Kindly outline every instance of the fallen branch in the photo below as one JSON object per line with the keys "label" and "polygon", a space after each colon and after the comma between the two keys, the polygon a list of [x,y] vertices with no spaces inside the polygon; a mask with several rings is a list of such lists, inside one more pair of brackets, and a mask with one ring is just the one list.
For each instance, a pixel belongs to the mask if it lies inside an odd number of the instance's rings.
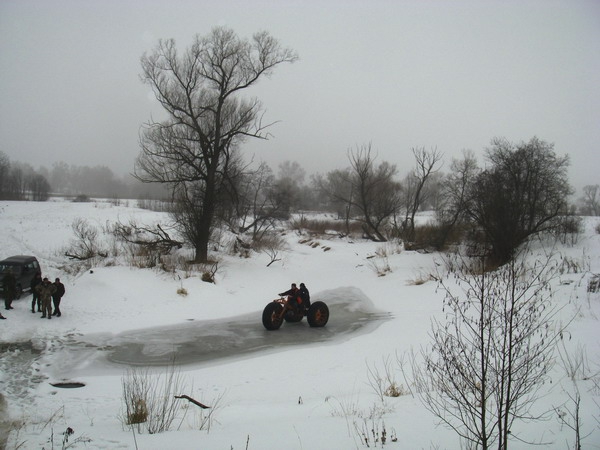
{"label": "fallen branch", "polygon": [[180,396],[175,396],[175,398],[180,399],[186,399],[190,402],[193,403],[203,409],[208,409],[211,407],[205,405],[190,397],[186,395],[182,395]]}
{"label": "fallen branch", "polygon": [[137,225],[134,221],[130,221],[129,225],[125,225],[120,223],[115,224],[112,233],[118,238],[128,243],[139,245],[153,251],[156,250],[164,254],[168,254],[173,248],[181,249],[184,243],[171,238],[167,231],[158,224],[153,228],[141,226]]}
{"label": "fallen branch", "polygon": [[73,253],[65,252],[65,256],[71,259],[82,261],[85,261],[93,258],[97,256],[104,258],[108,257],[108,253],[102,252],[98,252],[94,254],[79,255]]}

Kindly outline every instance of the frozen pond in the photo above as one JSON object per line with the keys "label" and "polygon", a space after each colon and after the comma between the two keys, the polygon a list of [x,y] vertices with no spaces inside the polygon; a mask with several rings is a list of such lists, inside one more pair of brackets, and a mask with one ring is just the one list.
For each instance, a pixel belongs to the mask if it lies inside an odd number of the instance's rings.
{"label": "frozen pond", "polygon": [[267,331],[263,326],[261,320],[261,312],[220,320],[192,322],[174,327],[155,328],[143,331],[126,333],[116,337],[109,343],[112,348],[107,354],[108,360],[115,363],[146,366],[170,364],[174,361],[178,364],[200,363],[224,358],[243,357],[255,352],[269,350],[284,350],[290,346],[307,345],[321,343],[348,338],[356,334],[370,331],[379,325],[387,315],[353,308],[357,304],[352,299],[345,302],[337,302],[330,304],[330,320],[325,328],[310,328],[305,319],[298,323],[284,323],[280,329],[275,331]]}
{"label": "frozen pond", "polygon": [[[344,288],[333,291],[323,292],[313,297],[313,301],[321,300],[326,302],[330,310],[329,324],[322,328],[311,328],[304,318],[300,323],[284,323],[278,331],[267,331],[262,324],[262,311],[217,320],[191,321],[182,324],[129,331],[115,335],[102,333],[86,335],[74,334],[58,337],[45,343],[45,349],[33,352],[25,351],[13,352],[3,366],[8,369],[18,358],[21,366],[37,361],[46,366],[54,380],[68,379],[85,374],[98,374],[116,369],[120,371],[123,366],[152,366],[200,364],[211,364],[229,359],[249,358],[258,352],[274,352],[288,350],[294,346],[325,345],[342,341],[363,333],[369,333],[390,317],[387,313],[377,311],[368,297],[358,288]],[[17,376],[14,383],[20,384]],[[44,361],[52,361],[47,366]]]}
{"label": "frozen pond", "polygon": [[375,310],[370,300],[357,288],[345,288],[334,293],[330,292],[314,297],[312,301],[323,300],[329,305],[330,317],[327,326],[322,328],[311,328],[304,318],[300,323],[284,323],[280,329],[275,331],[268,331],[263,327],[261,319],[262,311],[219,320],[193,321],[173,327],[161,327],[119,334],[102,345],[111,349],[106,350],[107,361],[120,364],[152,366],[175,363],[182,364],[201,363],[220,359],[246,357],[250,354],[261,351],[275,351],[288,349],[290,346],[307,345],[337,341],[349,338],[357,334],[369,332],[379,326],[389,315]]}

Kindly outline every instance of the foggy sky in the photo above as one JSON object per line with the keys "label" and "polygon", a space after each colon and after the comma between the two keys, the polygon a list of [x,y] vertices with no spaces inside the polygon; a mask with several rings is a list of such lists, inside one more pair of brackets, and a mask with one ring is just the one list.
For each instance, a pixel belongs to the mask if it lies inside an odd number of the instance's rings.
{"label": "foggy sky", "polygon": [[0,149],[13,160],[50,168],[58,160],[78,165],[107,165],[118,174],[131,172],[138,149],[139,126],[161,112],[149,89],[139,81],[141,55],[152,50],[160,38],[174,38],[182,52],[196,34],[206,35],[214,25],[227,25],[244,38],[264,29],[300,54],[299,62],[278,67],[270,79],[264,79],[245,95],[258,96],[266,110],[265,121],[280,121],[270,129],[271,139],[248,141],[242,149],[247,156],[267,161],[274,169],[284,160],[298,161],[309,174],[348,166],[347,149],[371,142],[380,159],[397,165],[402,176],[413,167],[412,147],[437,148],[446,155],[445,169],[463,148],[473,150],[483,166],[483,153],[493,137],[504,137],[513,142],[527,141],[534,136],[554,144],[558,155],[571,155],[570,179],[577,188],[600,181],[600,2],[593,0],[435,1],[419,0],[323,1],[91,0],[0,0]]}

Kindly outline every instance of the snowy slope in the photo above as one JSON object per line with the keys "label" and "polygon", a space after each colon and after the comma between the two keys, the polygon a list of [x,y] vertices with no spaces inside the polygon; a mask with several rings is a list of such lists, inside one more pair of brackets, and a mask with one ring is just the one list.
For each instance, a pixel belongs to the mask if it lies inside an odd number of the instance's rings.
{"label": "snowy slope", "polygon": [[[16,301],[0,325],[0,342],[19,345],[5,346],[0,361],[0,390],[6,399],[10,420],[27,422],[22,426],[13,424],[6,448],[36,449],[62,447],[64,429],[72,427],[71,448],[102,449],[340,449],[366,448],[360,437],[362,430],[387,430],[386,448],[461,448],[456,434],[437,424],[436,419],[410,394],[381,401],[369,382],[369,370],[383,371],[387,360],[396,381],[409,391],[396,362],[397,356],[428,345],[431,318],[442,318],[441,297],[435,282],[417,283],[436,269],[441,256],[404,251],[392,254],[393,246],[387,246],[387,259],[372,257],[386,248],[383,244],[332,237],[315,239],[314,247],[303,242],[307,237],[291,231],[286,234],[288,249],[279,261],[266,268],[270,260],[266,254],[253,254],[250,259],[221,254],[215,285],[203,282],[199,278],[120,266],[98,267],[75,274],[63,269],[68,262],[63,254],[73,236],[70,224],[80,217],[100,227],[118,220],[151,224],[166,219],[165,214],[139,210],[131,204],[90,203],[82,204],[55,201],[46,203],[0,202],[0,258],[21,254],[36,254],[44,269],[44,276],[61,278],[68,290],[61,306],[63,317],[44,320],[30,311],[30,295]],[[207,413],[183,400],[171,431],[157,434],[135,433],[122,425],[122,380],[129,366],[112,362],[106,357],[110,347],[138,335],[149,352],[173,351],[171,338],[162,350],[159,339],[148,343],[146,330],[163,327],[182,332],[197,325],[222,322],[235,327],[240,316],[248,318],[250,332],[271,341],[265,350],[230,355],[226,358],[181,365],[179,369],[188,389],[183,393],[215,408],[211,415],[210,430],[198,430]],[[593,231],[597,220],[588,218],[586,232],[574,247],[561,247],[558,252],[580,266],[578,273],[563,273],[554,286],[566,320],[574,316],[567,345],[572,351],[585,347],[591,368],[600,366],[599,338],[600,296],[586,293],[587,278],[600,271],[600,236]],[[306,282],[314,300],[324,300],[332,305],[331,329],[336,325],[335,306],[349,296],[357,307],[376,313],[367,327],[311,343],[312,330],[305,324],[284,324],[280,330],[266,333],[260,321],[263,307],[292,282]],[[519,425],[512,433],[527,441],[545,442],[544,448],[564,448],[574,442],[574,434],[551,414],[546,422]],[[600,446],[598,391],[589,392],[593,383],[581,381],[584,432],[590,449]],[[563,370],[557,366],[549,396],[540,401],[540,409],[551,409],[570,401],[567,392],[571,385]],[[274,345],[285,332],[306,337],[307,343],[283,346]],[[86,385],[78,389],[60,389],[51,385],[60,381],[77,381]],[[391,272],[382,277],[377,276],[377,266],[389,264]],[[530,448],[529,444],[515,441],[511,448]],[[165,367],[154,367],[152,373],[165,373]],[[185,287],[186,297],[176,293]]]}

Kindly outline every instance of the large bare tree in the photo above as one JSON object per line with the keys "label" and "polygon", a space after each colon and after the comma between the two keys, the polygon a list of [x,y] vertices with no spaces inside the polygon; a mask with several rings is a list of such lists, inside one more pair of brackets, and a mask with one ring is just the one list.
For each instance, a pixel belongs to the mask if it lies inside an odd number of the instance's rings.
{"label": "large bare tree", "polygon": [[250,40],[239,38],[230,28],[216,27],[207,36],[196,36],[192,44],[181,56],[178,52],[174,40],[160,40],[156,48],[141,58],[142,81],[150,87],[167,114],[167,118],[161,122],[151,121],[143,127],[140,141],[141,151],[136,161],[135,176],[141,181],[169,184],[180,206],[178,218],[183,232],[195,249],[195,261],[207,262],[209,244],[220,193],[229,180],[229,164],[234,150],[245,138],[268,138],[266,131],[270,124],[262,123],[263,109],[258,99],[246,99],[239,97],[242,91],[254,85],[262,78],[270,75],[277,65],[296,61],[298,57],[294,51],[280,46],[279,42],[266,32],[256,33]]}
{"label": "large bare tree", "polygon": [[472,219],[483,231],[495,263],[502,264],[509,261],[518,247],[533,235],[559,227],[561,223],[559,219],[568,212],[567,198],[572,192],[567,175],[569,160],[568,156],[558,156],[554,151],[554,145],[533,137],[530,141],[515,145],[504,139],[493,139],[491,148],[487,152],[487,158],[492,166],[478,174],[471,187],[468,213]]}

